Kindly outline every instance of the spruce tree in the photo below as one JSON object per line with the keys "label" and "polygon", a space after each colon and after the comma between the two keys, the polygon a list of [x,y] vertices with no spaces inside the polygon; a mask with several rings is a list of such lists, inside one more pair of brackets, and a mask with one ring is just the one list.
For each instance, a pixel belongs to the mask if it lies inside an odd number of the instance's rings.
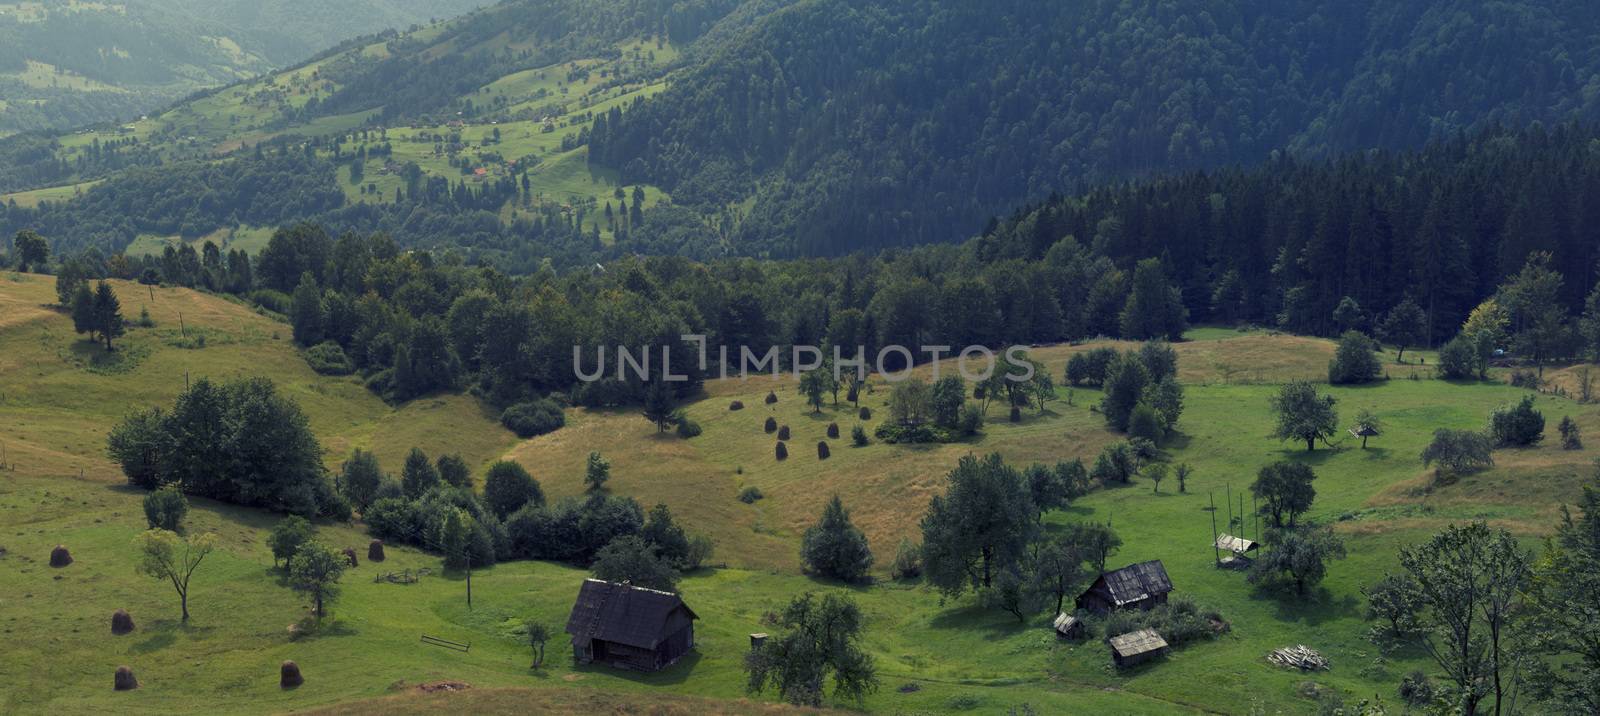
{"label": "spruce tree", "polygon": [[818,523],[804,533],[801,552],[802,562],[815,574],[849,582],[861,581],[874,560],[864,534],[851,523],[848,512],[836,494],[828,503]]}

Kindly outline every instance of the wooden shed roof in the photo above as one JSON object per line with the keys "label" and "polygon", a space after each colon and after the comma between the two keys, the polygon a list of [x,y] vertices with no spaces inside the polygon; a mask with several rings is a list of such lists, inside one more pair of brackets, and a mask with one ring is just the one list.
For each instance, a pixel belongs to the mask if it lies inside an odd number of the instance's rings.
{"label": "wooden shed roof", "polygon": [[1092,590],[1102,584],[1112,600],[1119,606],[1136,602],[1173,591],[1173,586],[1160,560],[1152,560],[1126,566],[1117,570],[1104,573],[1091,588]]}
{"label": "wooden shed roof", "polygon": [[653,650],[659,642],[667,637],[666,629],[670,616],[679,608],[684,610],[688,619],[698,618],[676,594],[624,584],[586,578],[581,588],[568,621],[565,631],[575,637],[590,638]]}
{"label": "wooden shed roof", "polygon": [[1380,435],[1379,430],[1367,425],[1359,425],[1348,429],[1348,432],[1355,437],[1370,437]]}
{"label": "wooden shed roof", "polygon": [[1215,543],[1215,547],[1233,552],[1237,554],[1242,554],[1259,548],[1259,544],[1254,541],[1230,535],[1224,533],[1218,536]]}
{"label": "wooden shed roof", "polygon": [[1053,626],[1057,632],[1065,633],[1078,624],[1078,618],[1061,611],[1053,622]]}
{"label": "wooden shed roof", "polygon": [[1112,637],[1109,641],[1112,649],[1118,656],[1129,657],[1156,651],[1167,648],[1168,644],[1157,632],[1151,629],[1144,629],[1133,632]]}

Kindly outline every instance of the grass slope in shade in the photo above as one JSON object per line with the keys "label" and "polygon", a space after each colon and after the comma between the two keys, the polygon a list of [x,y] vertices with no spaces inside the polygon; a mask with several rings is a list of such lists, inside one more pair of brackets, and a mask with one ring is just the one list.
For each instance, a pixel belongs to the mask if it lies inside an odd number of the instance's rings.
{"label": "grass slope in shade", "polygon": [[[1271,439],[1267,401],[1279,381],[1324,373],[1331,343],[1294,337],[1219,333],[1177,346],[1187,389],[1182,433],[1168,446],[1171,459],[1195,467],[1185,495],[1170,477],[1156,494],[1147,481],[1099,491],[1045,520],[1052,530],[1069,521],[1110,520],[1126,543],[1111,564],[1161,558],[1180,593],[1221,612],[1233,629],[1214,641],[1186,645],[1162,660],[1122,672],[1112,667],[1103,644],[1057,642],[1043,612],[1023,622],[966,598],[945,603],[920,584],[887,581],[884,572],[900,537],[917,537],[917,521],[959,456],[998,451],[1014,464],[1092,456],[1117,437],[1093,411],[1097,390],[1058,388],[1058,400],[1012,424],[993,405],[983,437],[946,446],[849,446],[855,411],[842,407],[812,414],[790,382],[711,382],[704,397],[684,407],[705,433],[692,441],[661,435],[635,411],[570,411],[567,428],[519,443],[471,398],[441,395],[392,409],[355,381],[312,374],[288,344],[288,327],[232,301],[184,290],[116,284],[126,314],[148,305],[158,327],[132,330],[110,361],[72,334],[68,318],[47,305],[55,297],[50,277],[0,274],[0,435],[12,470],[0,470],[0,629],[8,645],[0,667],[0,712],[414,713],[451,709],[473,712],[783,713],[744,692],[742,662],[751,632],[772,630],[762,619],[801,591],[847,591],[867,615],[866,645],[883,684],[864,706],[885,713],[1002,713],[1026,703],[1038,713],[1302,713],[1314,711],[1309,682],[1352,699],[1381,695],[1393,706],[1398,678],[1429,663],[1415,651],[1382,658],[1367,642],[1361,586],[1396,568],[1395,550],[1453,521],[1484,519],[1532,539],[1554,528],[1558,501],[1573,499],[1596,451],[1562,451],[1553,437],[1535,449],[1497,451],[1496,468],[1430,493],[1417,455],[1435,427],[1479,428],[1492,408],[1525,393],[1507,386],[1406,379],[1413,368],[1385,362],[1394,380],[1367,387],[1330,389],[1346,422],[1364,407],[1381,415],[1388,429],[1361,451],[1350,438],[1312,453]],[[546,669],[530,672],[519,625],[533,617],[559,631],[585,572],[564,565],[520,561],[474,572],[472,609],[467,609],[463,575],[443,573],[435,556],[392,545],[382,565],[367,563],[360,527],[319,524],[319,537],[334,547],[355,546],[362,557],[321,632],[295,637],[287,628],[306,617],[306,605],[272,568],[265,535],[277,516],[196,500],[188,529],[218,532],[222,546],[194,578],[190,624],[182,625],[170,586],[134,574],[133,538],[145,526],[139,499],[103,455],[104,433],[129,409],[172,401],[186,372],[196,376],[266,375],[303,406],[334,467],[353,446],[372,448],[392,473],[413,443],[433,454],[458,451],[475,467],[504,455],[520,460],[555,497],[580,491],[583,459],[598,448],[613,462],[611,491],[667,504],[689,530],[710,533],[727,568],[702,570],[683,579],[683,596],[699,615],[696,651],[670,670],[649,675],[573,665],[561,633],[548,644]],[[1350,553],[1304,601],[1261,594],[1236,573],[1211,568],[1209,500],[1241,495],[1260,466],[1281,459],[1306,461],[1318,471],[1315,519],[1335,523]],[[845,587],[800,575],[796,555],[800,535],[837,491],[878,555],[876,586]],[[1269,666],[1268,650],[1304,642],[1331,658],[1333,670],[1309,675]],[[1549,430],[1568,413],[1593,435],[1600,424],[1595,407],[1540,395]],[[761,423],[769,414],[792,429],[790,458],[778,464]],[[286,658],[299,663],[307,682],[296,690],[279,689],[276,668]],[[113,693],[111,673],[123,663],[134,669],[143,688]],[[817,461],[814,446],[832,420],[842,428],[829,460]],[[432,571],[413,585],[374,582],[376,574],[407,569]],[[110,636],[110,614],[127,608],[140,627],[129,636]],[[1055,375],[1078,346],[1034,350]],[[472,684],[459,694],[424,694],[414,687],[446,679]],[[54,544],[67,545],[77,562],[61,570],[45,564]],[[473,644],[466,654],[425,646],[422,634]],[[881,421],[888,390],[880,384],[862,398]],[[742,485],[758,486],[767,497],[748,506],[735,498]],[[190,347],[184,332],[208,336],[205,348]],[[761,401],[770,388],[781,398],[773,407]]]}

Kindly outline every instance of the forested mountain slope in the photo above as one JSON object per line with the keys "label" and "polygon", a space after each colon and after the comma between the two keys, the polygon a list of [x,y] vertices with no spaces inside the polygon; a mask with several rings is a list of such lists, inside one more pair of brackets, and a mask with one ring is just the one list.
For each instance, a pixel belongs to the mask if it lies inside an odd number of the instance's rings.
{"label": "forested mountain slope", "polygon": [[36,129],[64,129],[95,122],[127,120],[198,89],[225,84],[303,59],[347,38],[390,28],[403,29],[438,18],[450,17],[483,4],[482,0],[352,0],[131,0],[109,3],[50,0],[43,2],[8,2],[0,2],[0,101],[0,135]]}
{"label": "forested mountain slope", "polygon": [[1236,4],[1093,1],[1067,3],[803,0],[747,26],[698,60],[661,96],[615,113],[593,131],[591,160],[622,169],[625,178],[661,185],[679,201],[707,209],[754,198],[728,248],[737,253],[809,254],[958,238],[978,230],[985,218],[1025,199],[1152,171],[1259,162],[1281,148],[1312,155],[1352,149],[1412,147],[1492,122],[1510,125],[1600,114],[1600,7],[1576,0],[1543,3],[1472,0],[1253,0]]}

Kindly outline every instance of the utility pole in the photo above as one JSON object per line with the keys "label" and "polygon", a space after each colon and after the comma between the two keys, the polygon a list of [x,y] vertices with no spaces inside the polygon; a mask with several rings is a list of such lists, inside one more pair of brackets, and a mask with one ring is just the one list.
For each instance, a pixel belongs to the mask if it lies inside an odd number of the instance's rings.
{"label": "utility pole", "polygon": [[1214,492],[1208,492],[1208,499],[1210,503],[1209,511],[1211,515],[1211,523],[1213,538],[1214,566],[1220,565],[1220,554],[1216,546],[1217,540],[1217,533],[1215,515]]}
{"label": "utility pole", "polygon": [[465,552],[466,576],[467,604],[470,610],[472,606],[472,584],[471,557],[470,550]]}

